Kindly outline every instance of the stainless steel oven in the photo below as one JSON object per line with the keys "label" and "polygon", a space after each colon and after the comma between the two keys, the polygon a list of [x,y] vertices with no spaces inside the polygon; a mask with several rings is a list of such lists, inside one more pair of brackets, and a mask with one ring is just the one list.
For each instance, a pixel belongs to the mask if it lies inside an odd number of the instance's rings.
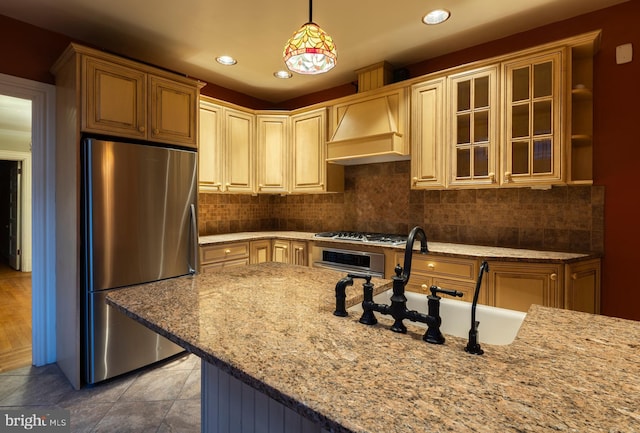
{"label": "stainless steel oven", "polygon": [[385,256],[381,253],[345,249],[322,246],[314,246],[312,250],[313,264],[314,267],[322,267],[345,272],[346,273],[363,273],[378,277],[384,277]]}
{"label": "stainless steel oven", "polygon": [[321,241],[312,248],[313,267],[323,267],[345,272],[362,273],[384,278],[385,266],[385,258],[382,247],[405,245],[408,237],[401,235],[367,232],[339,231],[335,232],[324,232],[315,234],[314,239]]}

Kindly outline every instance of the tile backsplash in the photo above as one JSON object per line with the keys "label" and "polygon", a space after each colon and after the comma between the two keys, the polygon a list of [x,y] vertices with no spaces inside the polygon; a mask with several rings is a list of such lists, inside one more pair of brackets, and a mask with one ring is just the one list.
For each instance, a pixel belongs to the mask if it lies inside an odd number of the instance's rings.
{"label": "tile backsplash", "polygon": [[522,188],[466,189],[460,190],[410,190],[410,161],[397,162],[351,166],[345,167],[345,193],[294,195],[252,195],[208,193],[199,193],[199,223],[201,235],[217,234],[242,231],[289,230],[314,232],[337,230],[355,230],[406,234],[415,225],[422,225],[431,241],[577,252],[604,252],[604,186],[557,186],[545,191]]}

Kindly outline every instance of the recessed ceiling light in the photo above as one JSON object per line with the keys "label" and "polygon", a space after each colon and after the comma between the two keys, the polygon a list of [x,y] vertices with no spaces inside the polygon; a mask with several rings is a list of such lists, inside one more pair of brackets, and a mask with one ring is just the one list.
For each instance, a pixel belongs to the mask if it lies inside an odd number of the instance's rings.
{"label": "recessed ceiling light", "polygon": [[237,62],[237,60],[230,56],[224,55],[222,56],[216,57],[216,61],[221,64],[226,66],[235,65]]}
{"label": "recessed ceiling light", "polygon": [[292,77],[292,73],[288,71],[284,70],[280,70],[273,73],[273,74],[276,78],[283,79],[287,79]]}
{"label": "recessed ceiling light", "polygon": [[426,14],[422,19],[423,23],[428,25],[432,25],[439,24],[447,20],[450,16],[450,11],[443,9],[436,9]]}

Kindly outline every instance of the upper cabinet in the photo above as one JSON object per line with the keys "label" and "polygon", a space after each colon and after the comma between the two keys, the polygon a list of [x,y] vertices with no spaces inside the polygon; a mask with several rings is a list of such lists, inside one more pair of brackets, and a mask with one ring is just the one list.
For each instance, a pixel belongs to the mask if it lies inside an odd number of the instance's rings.
{"label": "upper cabinet", "polygon": [[224,190],[230,192],[255,192],[255,116],[247,112],[225,107],[222,112],[222,132],[224,139],[222,144],[223,156],[224,182],[223,181]]}
{"label": "upper cabinet", "polygon": [[445,150],[444,143],[444,121],[446,117],[444,113],[445,80],[441,78],[432,80],[412,86],[411,129],[411,161],[412,187],[417,188],[431,187],[436,188],[443,188],[445,184],[444,154]]}
{"label": "upper cabinet", "polygon": [[343,173],[343,167],[328,163],[327,158],[326,133],[326,108],[312,110],[300,112],[291,116],[292,146],[291,192],[312,192],[339,191],[343,189],[344,180]]}
{"label": "upper cabinet", "polygon": [[562,67],[563,51],[554,52],[503,64],[505,91],[505,132],[503,160],[502,184],[550,184],[563,182],[561,158],[563,141],[561,132],[562,122],[561,111]]}
{"label": "upper cabinet", "polygon": [[584,35],[430,75],[412,85],[412,138],[412,188],[461,188],[465,187],[522,186],[547,188],[554,184],[592,183],[592,132],[593,112],[591,92],[594,54],[598,47],[599,31]]}
{"label": "upper cabinet", "polygon": [[496,171],[498,164],[498,132],[499,128],[498,97],[498,76],[497,67],[493,66],[477,70],[455,74],[449,77],[450,102],[452,106],[451,111],[451,124],[448,173],[448,184],[452,186],[471,185],[493,185],[496,181]]}
{"label": "upper cabinet", "polygon": [[81,98],[80,127],[82,131],[193,147],[197,146],[199,84],[192,80],[94,50],[72,44],[65,56],[60,59],[67,62],[72,58],[80,62],[82,73],[80,79]]}
{"label": "upper cabinet", "polygon": [[290,155],[290,145],[289,132],[290,116],[283,114],[257,114],[257,175],[258,179],[257,192],[283,193],[287,193],[290,182],[290,171],[289,167]]}
{"label": "upper cabinet", "polygon": [[262,111],[243,109],[204,96],[201,101],[201,113],[199,175],[200,190],[212,192],[257,193],[313,193],[343,190],[344,178],[343,167],[327,163],[326,158],[326,109],[299,110],[292,114],[282,112],[273,114]]}

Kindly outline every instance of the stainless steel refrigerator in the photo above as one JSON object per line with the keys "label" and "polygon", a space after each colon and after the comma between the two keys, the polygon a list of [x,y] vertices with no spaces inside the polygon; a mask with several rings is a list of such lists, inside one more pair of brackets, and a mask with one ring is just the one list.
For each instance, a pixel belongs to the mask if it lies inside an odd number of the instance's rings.
{"label": "stainless steel refrigerator", "polygon": [[91,384],[128,372],[178,353],[183,349],[107,305],[104,298],[110,291],[133,285],[196,273],[198,250],[196,215],[197,197],[197,152],[158,146],[87,138],[83,142],[82,156],[83,284],[83,350],[84,380],[86,384]]}

